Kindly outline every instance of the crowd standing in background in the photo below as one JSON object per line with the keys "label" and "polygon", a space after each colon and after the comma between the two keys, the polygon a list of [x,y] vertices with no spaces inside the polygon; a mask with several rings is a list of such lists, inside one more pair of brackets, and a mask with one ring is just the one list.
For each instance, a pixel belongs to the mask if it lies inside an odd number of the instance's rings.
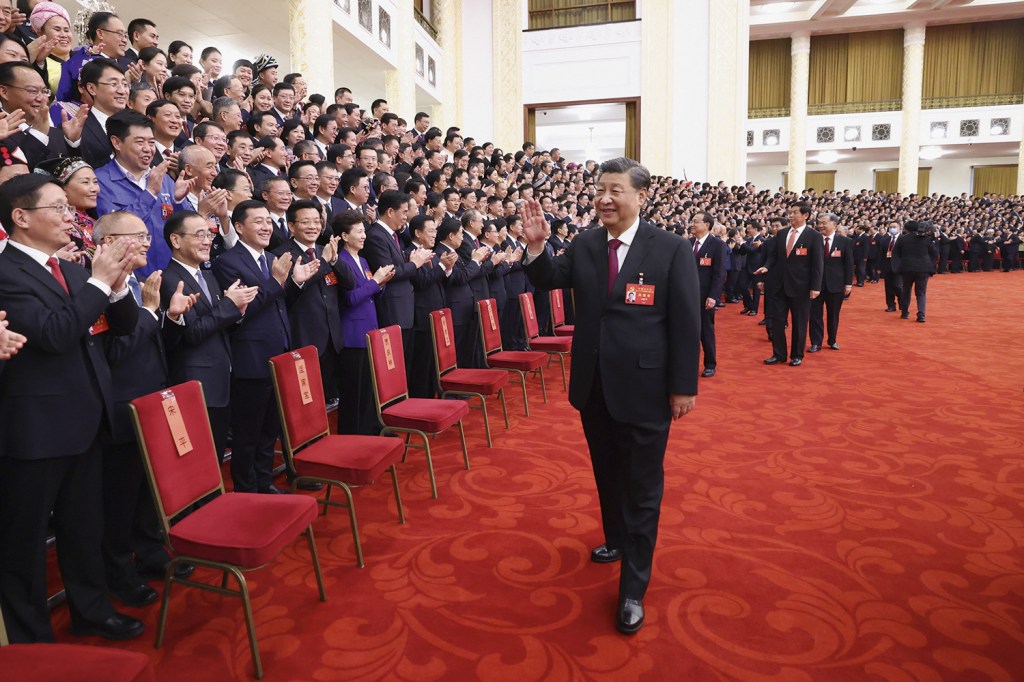
{"label": "crowd standing in background", "polygon": [[[302,73],[283,73],[272,54],[224,65],[218,49],[165,41],[152,21],[99,11],[75,21],[55,2],[0,2],[0,410],[0,604],[13,642],[53,641],[46,600],[45,545],[51,515],[75,634],[127,639],[142,633],[142,621],[115,611],[114,602],[141,607],[158,599],[145,580],[162,575],[167,559],[127,418],[128,401],[182,381],[200,379],[219,455],[230,445],[233,489],[281,495],[270,466],[279,428],[267,359],[286,350],[313,344],[319,352],[327,400],[339,404],[339,429],[345,433],[379,433],[365,346],[365,332],[387,325],[400,326],[413,397],[437,396],[428,324],[430,311],[450,307],[460,367],[483,367],[476,303],[495,298],[505,350],[528,349],[517,296],[533,292],[541,335],[552,333],[548,288],[562,290],[566,322],[574,323],[574,280],[561,270],[528,278],[528,244],[545,264],[571,257],[581,234],[603,228],[598,162],[570,162],[556,149],[500,149],[447,121],[439,128],[427,112],[391,112],[387,101],[341,87],[332,93],[309,93]],[[715,311],[739,303],[741,314],[761,319],[774,350],[766,364],[802,364],[805,351],[839,350],[841,304],[856,288],[884,281],[885,309],[908,317],[913,290],[918,322],[925,322],[927,280],[932,274],[1017,269],[1023,247],[1020,196],[898,196],[869,191],[786,192],[656,177],[643,189],[638,216],[647,228],[690,239],[699,292],[692,318],[699,321],[705,379],[717,373]],[[641,546],[607,547],[597,560],[627,559],[626,597],[638,602],[647,586],[653,530]],[[665,389],[674,395],[695,393],[695,378]],[[642,624],[642,608],[625,613],[626,632]],[[61,429],[46,422],[64,414]]]}

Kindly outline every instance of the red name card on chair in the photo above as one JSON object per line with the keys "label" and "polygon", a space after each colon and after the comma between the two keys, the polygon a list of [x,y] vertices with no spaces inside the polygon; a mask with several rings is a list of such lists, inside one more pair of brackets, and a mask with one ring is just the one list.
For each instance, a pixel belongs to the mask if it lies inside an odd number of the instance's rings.
{"label": "red name card on chair", "polygon": [[297,378],[302,404],[306,405],[313,402],[312,393],[310,389],[309,382],[305,361],[298,352],[292,352],[292,356],[295,361],[295,365]]}
{"label": "red name card on chair", "polygon": [[445,346],[446,347],[451,347],[451,341],[447,322],[447,318],[442,316],[441,318],[441,324]]}
{"label": "red name card on chair", "polygon": [[393,354],[392,347],[388,333],[384,331],[381,336],[386,358],[386,365],[388,370],[392,370],[395,368],[395,364]]}
{"label": "red name card on chair", "polygon": [[173,391],[168,390],[161,393],[162,403],[162,407],[176,447],[179,457],[184,455],[192,451],[193,447],[186,428]]}

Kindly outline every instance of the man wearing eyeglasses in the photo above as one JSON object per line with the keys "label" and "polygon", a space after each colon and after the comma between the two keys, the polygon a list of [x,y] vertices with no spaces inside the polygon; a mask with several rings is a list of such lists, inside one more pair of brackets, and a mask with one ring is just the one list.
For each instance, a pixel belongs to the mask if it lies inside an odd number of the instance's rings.
{"label": "man wearing eyeglasses", "polygon": [[129,94],[129,83],[124,74],[114,61],[106,59],[95,59],[83,66],[79,78],[80,87],[83,93],[91,101],[82,136],[81,155],[95,170],[109,162],[113,151],[106,129],[106,125],[108,118],[126,108]]}
{"label": "man wearing eyeglasses", "polygon": [[[20,148],[24,154],[30,168],[34,168],[42,161],[68,155],[68,146],[78,146],[89,107],[82,107],[74,117],[63,122],[62,130],[52,131],[47,103],[50,93],[38,72],[27,64],[18,62],[0,63],[0,106],[9,118],[8,127],[15,126],[19,129],[6,139],[5,144],[9,149]],[[23,120],[19,122],[18,109],[23,115]]]}
{"label": "man wearing eyeglasses", "polygon": [[97,246],[90,274],[78,265],[56,259],[54,254],[69,243],[73,211],[62,188],[49,177],[30,174],[13,178],[0,186],[0,221],[10,233],[9,245],[0,255],[0,284],[10,329],[27,337],[26,346],[6,362],[0,378],[0,551],[0,597],[9,638],[14,643],[54,642],[46,596],[46,540],[48,519],[52,516],[74,635],[126,639],[140,635],[145,627],[139,620],[116,612],[109,600],[101,556],[102,518],[100,434],[111,427],[113,391],[110,369],[101,347],[103,334],[129,334],[136,326],[139,311],[125,283],[141,247],[130,237]]}
{"label": "man wearing eyeglasses", "polygon": [[97,202],[97,212],[100,216],[115,211],[128,211],[142,218],[149,232],[151,244],[147,265],[137,271],[141,277],[166,266],[170,258],[170,250],[162,239],[164,221],[179,208],[189,189],[188,179],[182,178],[177,183],[168,176],[169,160],[150,168],[155,149],[152,119],[131,110],[124,110],[110,117],[106,123],[114,153],[113,161],[95,170],[101,189]]}

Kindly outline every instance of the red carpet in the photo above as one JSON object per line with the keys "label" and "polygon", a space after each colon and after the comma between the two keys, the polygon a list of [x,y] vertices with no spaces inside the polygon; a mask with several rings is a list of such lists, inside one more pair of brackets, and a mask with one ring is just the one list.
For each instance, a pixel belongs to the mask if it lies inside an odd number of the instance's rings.
{"label": "red carpet", "polygon": [[[456,433],[438,439],[434,457],[441,497],[432,501],[422,456],[414,453],[399,471],[409,524],[398,525],[387,481],[356,493],[367,567],[357,570],[346,513],[335,510],[315,525],[330,601],[319,604],[303,541],[250,580],[266,680],[552,681],[707,680],[912,680],[1024,680],[1024,411],[1022,405],[1024,314],[1024,272],[947,275],[932,279],[927,325],[885,314],[881,284],[857,288],[844,309],[838,342],[843,350],[808,355],[802,368],[761,365],[771,351],[762,328],[732,305],[718,313],[719,374],[702,382],[696,411],[675,426],[667,459],[667,488],[645,629],[632,639],[616,634],[613,624],[618,568],[589,563],[588,549],[602,541],[592,475],[579,423],[551,366],[548,405],[532,390],[533,419],[525,419],[517,392],[510,391],[511,431],[492,410],[496,448],[486,449],[478,412],[468,419],[472,472],[462,469]],[[173,595],[165,647],[152,650],[158,606],[130,610],[146,619],[147,634],[124,647],[150,654],[161,681],[250,680],[251,668],[240,603],[214,595],[180,588]],[[54,615],[60,639],[68,642],[66,608]]]}

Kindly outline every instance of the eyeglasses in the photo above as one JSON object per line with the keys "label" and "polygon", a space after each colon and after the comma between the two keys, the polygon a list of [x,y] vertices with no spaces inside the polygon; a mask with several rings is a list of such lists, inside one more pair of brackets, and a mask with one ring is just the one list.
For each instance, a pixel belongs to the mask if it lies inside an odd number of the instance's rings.
{"label": "eyeglasses", "polygon": [[151,243],[152,239],[152,235],[147,232],[139,232],[141,233],[121,234],[110,234],[106,236],[111,238],[126,237],[140,243],[147,244]]}
{"label": "eyeglasses", "polygon": [[126,90],[130,89],[130,85],[127,80],[113,80],[109,81],[97,81],[96,85],[102,85],[110,87],[115,90]]}
{"label": "eyeglasses", "polygon": [[307,226],[320,225],[321,221],[318,219],[303,219],[293,221],[293,224],[300,226]]}
{"label": "eyeglasses", "polygon": [[24,208],[23,210],[29,211],[42,210],[51,210],[57,215],[62,216],[70,213],[74,213],[75,208],[67,204],[56,204],[54,205],[48,205]]}
{"label": "eyeglasses", "polygon": [[187,237],[192,237],[201,242],[204,241],[211,241],[214,239],[214,235],[210,232],[206,231],[199,231],[192,233],[180,233],[180,236]]}
{"label": "eyeglasses", "polygon": [[47,88],[41,88],[33,86],[29,87],[24,87],[6,84],[1,84],[5,87],[21,90],[27,93],[30,97],[35,98],[42,96],[48,98],[51,94],[51,90]]}
{"label": "eyeglasses", "polygon": [[106,29],[98,28],[95,30],[116,35],[120,38],[123,39],[127,38],[127,33],[125,30],[113,31]]}

